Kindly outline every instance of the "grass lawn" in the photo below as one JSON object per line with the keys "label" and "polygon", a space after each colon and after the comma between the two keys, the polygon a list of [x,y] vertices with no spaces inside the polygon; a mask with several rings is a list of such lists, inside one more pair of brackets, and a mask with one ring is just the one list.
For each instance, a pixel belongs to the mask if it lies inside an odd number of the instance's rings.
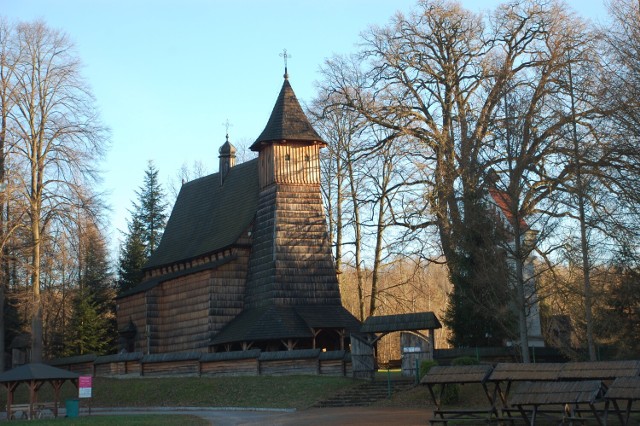
{"label": "grass lawn", "polygon": [[[93,381],[92,398],[79,400],[81,407],[122,407],[168,406],[237,407],[286,408],[302,409],[310,406],[342,389],[362,383],[349,378],[339,377],[301,376],[259,376],[257,377],[225,377],[211,378],[201,377],[131,378],[123,379],[96,377]],[[69,398],[77,398],[77,389],[68,382],[62,388],[61,405]],[[39,392],[38,401],[53,401],[53,391],[49,384],[45,384]],[[28,403],[28,387],[23,383],[16,391],[16,403]],[[0,390],[0,403],[6,402],[6,391],[3,386]]]}
{"label": "grass lawn", "polygon": [[81,425],[104,426],[116,425],[119,426],[172,426],[177,424],[198,426],[201,425],[208,425],[209,422],[199,417],[186,415],[150,415],[143,414],[132,416],[95,416],[72,418],[44,419],[42,420],[26,420],[12,421],[12,424],[47,425]]}

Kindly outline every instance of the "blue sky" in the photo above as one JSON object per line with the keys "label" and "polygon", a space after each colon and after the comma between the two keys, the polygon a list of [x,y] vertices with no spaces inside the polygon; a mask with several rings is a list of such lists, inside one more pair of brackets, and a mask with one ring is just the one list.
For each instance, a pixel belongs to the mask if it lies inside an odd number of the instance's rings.
{"label": "blue sky", "polygon": [[[182,165],[201,161],[213,173],[217,168],[217,150],[225,139],[225,121],[230,121],[230,139],[232,143],[251,143],[264,128],[282,83],[283,60],[279,55],[285,47],[291,55],[288,68],[292,86],[301,102],[310,102],[314,96],[314,82],[320,78],[318,71],[324,60],[332,55],[354,52],[360,35],[369,25],[385,25],[396,11],[408,12],[417,5],[417,0],[139,0],[0,0],[0,15],[14,21],[42,19],[50,26],[66,32],[74,42],[84,66],[83,75],[92,88],[104,122],[111,130],[111,147],[103,165],[104,186],[111,209],[109,232],[114,248],[121,237],[136,190],[141,186],[148,160],[154,160],[164,186],[174,179]],[[581,16],[596,20],[606,18],[605,9],[601,0],[573,0],[569,2]],[[462,0],[462,5],[477,11],[488,10],[499,4],[497,0]]]}

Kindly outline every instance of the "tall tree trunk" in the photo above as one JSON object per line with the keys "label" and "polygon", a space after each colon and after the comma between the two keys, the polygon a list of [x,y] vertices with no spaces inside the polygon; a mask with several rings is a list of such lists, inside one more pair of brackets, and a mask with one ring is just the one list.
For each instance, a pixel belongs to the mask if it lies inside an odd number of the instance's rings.
{"label": "tall tree trunk", "polygon": [[40,224],[36,216],[32,220],[32,230],[33,235],[32,244],[32,271],[31,275],[32,293],[32,337],[31,362],[42,362],[43,348],[43,319],[41,298],[40,285],[40,259],[41,255],[40,248]]}
{"label": "tall tree trunk", "polygon": [[529,344],[528,339],[527,318],[526,314],[527,310],[527,303],[525,291],[525,286],[523,268],[524,263],[522,246],[521,233],[519,222],[520,219],[517,214],[514,219],[514,234],[515,256],[517,296],[519,334],[520,348],[522,355],[522,359],[523,363],[530,363]]}
{"label": "tall tree trunk", "polygon": [[379,204],[378,219],[376,229],[376,239],[372,277],[372,282],[370,303],[369,310],[369,316],[373,316],[375,314],[377,297],[379,277],[382,253],[382,249],[384,222],[385,199],[383,194],[380,198]]}
{"label": "tall tree trunk", "polygon": [[590,278],[589,249],[587,235],[587,230],[585,210],[585,191],[581,167],[582,163],[580,148],[578,143],[575,102],[571,64],[569,63],[568,70],[568,74],[570,89],[572,121],[573,154],[575,163],[576,193],[578,200],[580,235],[580,242],[582,261],[583,283],[585,310],[586,333],[589,358],[590,362],[597,359],[593,334],[592,293]]}
{"label": "tall tree trunk", "polygon": [[361,246],[362,242],[359,203],[357,197],[357,191],[355,183],[355,179],[352,162],[347,159],[347,171],[348,169],[351,198],[353,205],[355,240],[355,246],[354,250],[355,254],[355,263],[357,283],[358,301],[358,312],[360,321],[365,321],[364,298],[364,279],[362,271],[362,263]]}
{"label": "tall tree trunk", "polygon": [[342,207],[343,200],[342,187],[344,179],[340,155],[340,151],[336,149],[336,171],[337,169],[336,177],[337,183],[336,206],[336,221],[335,226],[336,244],[335,259],[337,272],[340,274],[342,266],[342,249],[343,227],[343,220],[342,216],[343,212]]}

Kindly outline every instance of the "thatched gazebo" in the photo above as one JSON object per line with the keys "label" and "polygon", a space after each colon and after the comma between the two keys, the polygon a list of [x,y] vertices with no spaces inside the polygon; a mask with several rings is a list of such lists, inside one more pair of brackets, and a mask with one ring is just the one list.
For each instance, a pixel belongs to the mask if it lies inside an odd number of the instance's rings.
{"label": "thatched gazebo", "polygon": [[53,414],[57,418],[60,395],[60,390],[65,381],[70,380],[77,388],[79,384],[79,374],[40,363],[33,363],[20,366],[0,374],[0,382],[7,390],[7,418],[11,419],[12,407],[16,388],[22,383],[26,383],[29,388],[28,418],[33,418],[38,404],[38,392],[45,383],[50,383],[54,389]]}

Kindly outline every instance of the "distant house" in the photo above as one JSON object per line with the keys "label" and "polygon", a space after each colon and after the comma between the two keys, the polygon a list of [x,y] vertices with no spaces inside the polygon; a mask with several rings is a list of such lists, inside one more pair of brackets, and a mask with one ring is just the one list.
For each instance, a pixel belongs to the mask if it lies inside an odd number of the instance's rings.
{"label": "distant house", "polygon": [[[489,174],[488,203],[492,206],[497,218],[498,225],[506,234],[508,243],[513,251],[515,238],[519,238],[523,247],[534,243],[537,232],[531,228],[523,218],[518,218],[517,223],[511,209],[512,198],[508,192],[498,189],[495,184],[498,178],[495,173],[492,169]],[[528,342],[530,347],[545,347],[542,331],[539,306],[536,287],[534,265],[532,256],[528,256],[523,262],[523,275],[525,298],[527,302],[526,317]],[[507,253],[507,264],[512,270],[510,275],[513,276],[516,265],[514,257]],[[518,231],[516,236],[516,227]]]}
{"label": "distant house", "polygon": [[296,97],[285,72],[284,82],[266,127],[250,148],[258,153],[258,159],[235,165],[235,149],[228,140],[219,149],[219,172],[183,185],[167,224],[161,243],[144,268],[145,277],[142,283],[117,299],[117,319],[124,350],[154,354],[184,351],[210,352],[257,349],[265,351],[317,348],[329,350],[347,349],[350,332],[359,330],[360,322],[342,306],[336,272],[328,238],[320,191],[319,151],[326,145],[310,124]]}

